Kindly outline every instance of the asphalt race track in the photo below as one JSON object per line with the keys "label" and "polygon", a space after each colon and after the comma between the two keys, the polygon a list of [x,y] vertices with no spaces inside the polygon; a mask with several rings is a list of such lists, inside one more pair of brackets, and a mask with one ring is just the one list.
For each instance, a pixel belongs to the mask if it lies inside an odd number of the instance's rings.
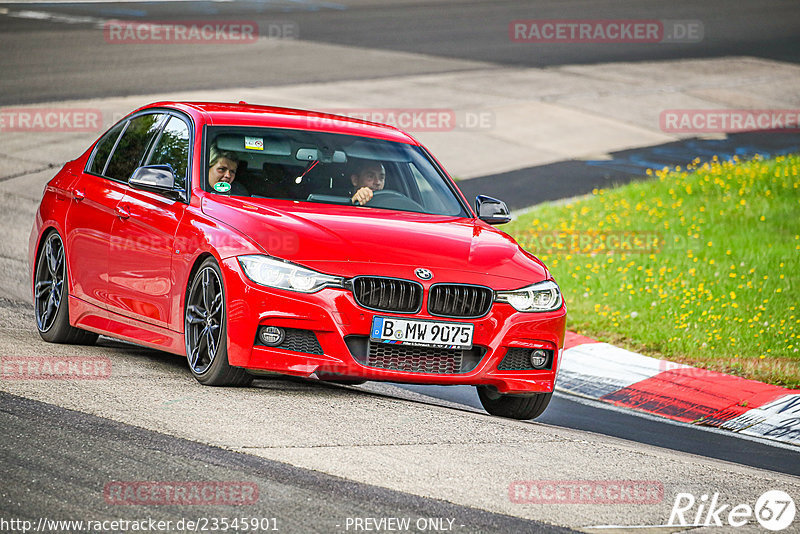
{"label": "asphalt race track", "polygon": [[[487,66],[541,66],[700,57],[753,56],[796,62],[800,59],[800,14],[792,0],[737,1],[735,10],[727,0],[623,3],[611,0],[528,2],[343,0],[337,2],[276,0],[263,2],[243,2],[46,3],[23,3],[3,2],[0,6],[18,15],[0,18],[0,70],[15,76],[4,78],[0,104],[17,104],[42,101],[213,88],[277,85],[345,79],[363,79],[447,70],[461,70]],[[304,49],[289,49],[273,42],[261,43],[256,50],[241,51],[236,45],[196,48],[189,46],[106,46],[101,32],[96,32],[93,25],[116,18],[146,21],[213,19],[252,20],[262,26],[285,21],[296,25],[301,41],[337,45],[331,57]],[[533,18],[592,19],[674,19],[702,21],[705,34],[702,47],[689,44],[603,45],[577,44],[531,47],[508,40],[508,21]],[[427,60],[397,58],[387,61],[381,50],[425,55]],[[21,11],[73,16],[69,23],[35,14],[19,15]],[[81,22],[80,17],[90,17],[90,22]],[[452,60],[445,65],[436,58]],[[367,56],[357,50],[369,49]]]}
{"label": "asphalt race track", "polygon": [[[256,507],[248,508],[248,515],[267,519],[281,531],[298,532],[333,532],[344,529],[348,517],[409,517],[415,523],[422,518],[459,518],[459,532],[566,532],[570,530],[516,518],[347,481],[339,478],[160,434],[81,413],[1,393],[3,410],[0,414],[4,436],[2,443],[2,477],[5,483],[3,514],[38,523],[41,511],[47,511],[51,520],[63,516],[80,517],[89,508],[96,517],[116,517],[115,504],[97,498],[103,495],[104,483],[95,473],[102,472],[117,480],[140,478],[148,480],[233,480],[256,484],[262,499]],[[191,505],[162,507],[155,510],[133,505],[128,511],[132,517],[147,517],[157,521],[170,521],[177,526],[178,521],[198,515]],[[230,514],[230,506],[203,508],[202,515],[210,516]],[[30,435],[49,437],[30,448]],[[44,481],[31,488],[30,479]]]}
{"label": "asphalt race track", "polygon": [[[109,380],[0,382],[0,532],[17,532],[3,521],[149,519],[163,521],[243,516],[269,519],[279,532],[402,531],[387,524],[356,523],[354,519],[409,518],[414,532],[568,532],[631,532],[627,529],[591,528],[605,525],[650,526],[635,532],[675,532],[667,524],[676,493],[720,494],[725,503],[754,503],[764,491],[778,489],[800,498],[800,451],[793,447],[665,421],[558,393],[543,416],[535,422],[504,421],[484,414],[473,388],[371,384],[349,387],[296,379],[262,378],[246,389],[207,389],[196,384],[181,358],[105,338],[95,348],[44,345],[36,331],[25,280],[27,238],[42,185],[70,155],[77,155],[97,134],[63,136],[29,133],[8,142],[0,126],[0,221],[6,232],[0,243],[0,359],[17,356],[105,357],[112,369]],[[0,106],[40,106],[89,101],[99,107],[131,96],[146,104],[152,95],[179,95],[193,91],[297,89],[297,99],[310,109],[315,88],[344,83],[325,105],[346,102],[347,82],[363,86],[366,95],[390,91],[396,79],[447,101],[432,77],[537,71],[546,75],[578,71],[590,81],[603,66],[708,60],[724,75],[730,58],[746,57],[795,70],[800,62],[800,4],[793,0],[677,2],[412,0],[290,0],[187,2],[0,2]],[[640,178],[646,166],[683,164],[699,154],[779,154],[799,151],[800,133],[755,133],[720,136],[651,137],[623,149],[507,166],[497,173],[482,172],[459,183],[468,197],[481,193],[508,199],[513,210]],[[508,25],[514,19],[651,19],[701,22],[702,43],[628,45],[558,44],[534,47],[509,40]],[[252,45],[118,45],[104,41],[102,26],[115,18],[138,21],[254,20],[263,33],[280,26],[295,32],[287,39],[262,38]],[[114,504],[107,496],[112,481],[226,481],[258,488],[258,499],[246,506]],[[648,481],[662,487],[662,499],[649,503],[539,504],[513,501],[513,483],[532,480]],[[768,75],[753,74],[776,109],[797,107],[797,88],[774,83]],[[673,99],[680,81],[655,74],[641,86],[658,85],[654,98]],[[709,72],[710,83],[685,90],[695,96],[729,89]],[[749,107],[732,84],[726,105]],[[36,142],[57,157],[30,157]],[[478,101],[487,97],[478,87],[460,88]],[[458,131],[448,149],[457,156],[463,139]],[[736,532],[764,532],[755,519]],[[637,85],[623,69],[617,81]],[[39,531],[91,531],[49,526]]]}
{"label": "asphalt race track", "polygon": [[[659,418],[634,414],[627,410],[615,410],[599,403],[576,398],[565,394],[557,393],[545,413],[536,420],[541,423],[601,434],[689,453],[800,476],[800,466],[797,462],[797,451],[791,447],[777,447],[772,444],[753,441],[746,444],[742,443],[741,437],[734,437],[729,433],[681,424],[671,424]],[[474,388],[463,386],[423,386],[403,385],[398,387],[441,400],[478,410],[482,409]]]}

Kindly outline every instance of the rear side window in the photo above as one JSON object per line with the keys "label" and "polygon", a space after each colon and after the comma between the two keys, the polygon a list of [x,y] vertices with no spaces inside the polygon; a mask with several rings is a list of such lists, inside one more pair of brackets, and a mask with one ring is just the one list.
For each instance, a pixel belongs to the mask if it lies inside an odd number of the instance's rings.
{"label": "rear side window", "polygon": [[189,153],[189,126],[178,117],[172,116],[162,132],[151,154],[148,165],[170,165],[175,173],[177,184],[184,188],[187,176]]}
{"label": "rear side window", "polygon": [[119,135],[126,123],[123,121],[112,128],[97,144],[97,148],[95,152],[94,158],[88,171],[97,175],[102,175],[109,155],[114,146]]}
{"label": "rear side window", "polygon": [[129,123],[108,163],[105,176],[120,181],[127,181],[134,171],[141,163],[146,151],[160,127],[165,116],[164,114],[148,114],[139,116],[129,121]]}

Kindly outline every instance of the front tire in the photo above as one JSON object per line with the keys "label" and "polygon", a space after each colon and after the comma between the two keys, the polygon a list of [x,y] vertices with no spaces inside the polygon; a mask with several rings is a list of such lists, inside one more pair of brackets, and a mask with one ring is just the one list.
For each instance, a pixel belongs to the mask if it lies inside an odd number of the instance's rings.
{"label": "front tire", "polygon": [[228,363],[227,350],[227,331],[226,302],[221,271],[214,258],[208,258],[201,265],[191,283],[188,290],[185,309],[185,341],[188,363],[193,376],[203,385],[214,386],[247,386],[253,378],[244,369],[232,366]]}
{"label": "front tire", "polygon": [[97,334],[74,327],[69,324],[67,265],[65,251],[62,239],[56,231],[51,231],[45,238],[37,259],[35,273],[33,290],[34,298],[34,309],[38,332],[43,340],[51,343],[93,345],[98,338]]}
{"label": "front tire", "polygon": [[541,393],[529,395],[518,395],[500,394],[494,387],[488,386],[477,386],[478,395],[485,410],[492,415],[514,419],[523,420],[527,420],[534,419],[539,416],[544,412],[548,405],[553,393]]}

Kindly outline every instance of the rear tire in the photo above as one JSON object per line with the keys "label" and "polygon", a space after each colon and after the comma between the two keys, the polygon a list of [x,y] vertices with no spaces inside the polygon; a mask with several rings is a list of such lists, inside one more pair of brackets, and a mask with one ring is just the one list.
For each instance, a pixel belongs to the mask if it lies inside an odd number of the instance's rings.
{"label": "rear tire", "polygon": [[221,271],[214,258],[208,258],[200,266],[188,289],[185,310],[185,344],[190,370],[197,381],[204,385],[213,386],[245,386],[250,384],[253,378],[244,369],[232,366],[228,363],[227,348],[227,329],[226,302]]}
{"label": "rear tire", "polygon": [[52,231],[44,237],[43,243],[36,262],[33,291],[34,297],[34,309],[38,332],[43,340],[51,343],[91,345],[97,340],[98,335],[69,325],[67,262],[63,242],[60,236],[56,231]]}
{"label": "rear tire", "polygon": [[534,419],[539,416],[544,412],[548,405],[553,393],[541,393],[529,395],[518,395],[500,394],[494,387],[488,386],[477,386],[478,395],[484,408],[489,414],[497,416],[521,420],[527,420]]}

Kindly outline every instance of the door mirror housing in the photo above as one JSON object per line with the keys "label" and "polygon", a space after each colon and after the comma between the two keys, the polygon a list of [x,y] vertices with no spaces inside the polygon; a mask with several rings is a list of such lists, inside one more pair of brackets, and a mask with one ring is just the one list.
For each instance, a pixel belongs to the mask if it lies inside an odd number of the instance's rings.
{"label": "door mirror housing", "polygon": [[135,189],[141,189],[165,194],[169,196],[184,199],[183,191],[176,186],[176,180],[174,172],[170,165],[149,165],[136,168],[127,183]]}
{"label": "door mirror housing", "polygon": [[511,221],[510,212],[505,202],[494,198],[482,195],[478,195],[475,200],[475,205],[478,218],[491,225],[505,224]]}

